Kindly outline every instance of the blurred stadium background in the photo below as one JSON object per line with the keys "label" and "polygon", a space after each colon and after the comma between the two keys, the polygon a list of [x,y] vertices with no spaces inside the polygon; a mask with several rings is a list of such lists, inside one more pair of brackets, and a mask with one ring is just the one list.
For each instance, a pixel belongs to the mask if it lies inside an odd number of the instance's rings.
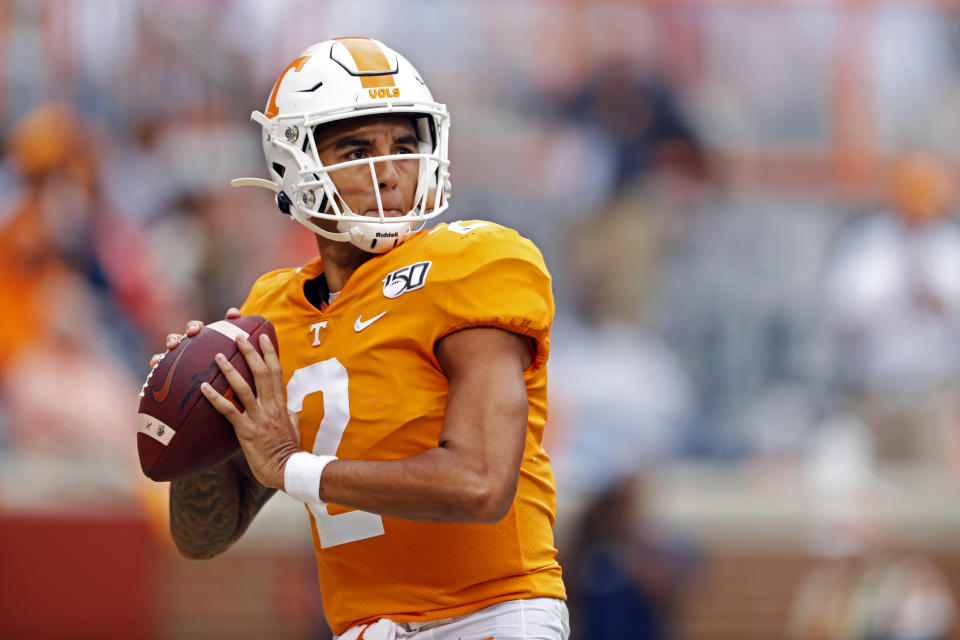
{"label": "blurred stadium background", "polygon": [[258,129],[247,116],[262,106],[278,71],[310,43],[342,34],[375,36],[406,54],[451,109],[454,198],[446,219],[489,218],[516,228],[539,244],[554,275],[558,310],[551,363],[552,421],[547,432],[560,492],[557,531],[577,638],[930,640],[956,637],[960,562],[960,234],[956,219],[960,137],[960,1],[804,1],[394,0],[1,0],[0,28],[0,638],[326,638],[303,507],[278,495],[235,549],[210,562],[182,561],[166,535],[166,489],[140,476],[134,442],[137,391],[163,335],[195,317],[210,321],[243,300],[254,277],[269,269],[301,263],[314,253],[311,235],[279,215],[266,192],[229,189],[229,178],[264,175]]}

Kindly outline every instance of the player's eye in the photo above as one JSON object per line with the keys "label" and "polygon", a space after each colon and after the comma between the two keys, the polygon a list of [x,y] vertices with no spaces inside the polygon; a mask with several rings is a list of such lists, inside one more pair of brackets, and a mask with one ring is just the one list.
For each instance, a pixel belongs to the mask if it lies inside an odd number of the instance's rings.
{"label": "player's eye", "polygon": [[368,155],[366,149],[361,148],[357,148],[347,152],[344,156],[344,160],[356,160],[366,158]]}
{"label": "player's eye", "polygon": [[400,146],[396,151],[397,154],[412,154],[417,152],[411,147],[409,146]]}

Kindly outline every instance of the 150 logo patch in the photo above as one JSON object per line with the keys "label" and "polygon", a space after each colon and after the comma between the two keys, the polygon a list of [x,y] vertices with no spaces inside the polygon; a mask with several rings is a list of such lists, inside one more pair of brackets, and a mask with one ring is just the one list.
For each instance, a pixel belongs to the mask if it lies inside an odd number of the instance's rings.
{"label": "150 logo patch", "polygon": [[388,274],[383,281],[383,293],[386,298],[396,298],[404,293],[424,287],[427,274],[432,264],[430,260],[409,265],[396,270]]}

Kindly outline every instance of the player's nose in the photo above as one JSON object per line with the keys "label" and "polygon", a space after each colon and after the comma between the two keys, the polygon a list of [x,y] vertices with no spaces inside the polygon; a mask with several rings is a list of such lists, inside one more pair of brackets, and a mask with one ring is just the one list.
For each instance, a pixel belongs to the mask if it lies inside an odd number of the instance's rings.
{"label": "player's nose", "polygon": [[396,188],[399,183],[399,174],[396,165],[396,161],[392,160],[385,160],[377,163],[377,173],[378,187],[382,190],[388,190]]}

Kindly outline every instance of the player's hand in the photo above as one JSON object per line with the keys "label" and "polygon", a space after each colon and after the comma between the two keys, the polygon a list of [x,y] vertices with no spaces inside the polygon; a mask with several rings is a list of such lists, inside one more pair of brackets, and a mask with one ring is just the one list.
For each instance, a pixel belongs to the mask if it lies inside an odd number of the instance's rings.
{"label": "player's hand", "polygon": [[[196,335],[204,325],[203,321],[195,320],[191,320],[186,323],[185,332],[181,334],[172,333],[167,335],[165,339],[165,350],[169,351],[176,347],[183,338]],[[225,319],[231,319],[240,317],[241,313],[237,308],[232,307],[225,313]],[[162,358],[165,354],[153,354],[150,360],[149,364],[152,369]]]}
{"label": "player's hand", "polygon": [[237,371],[220,353],[216,362],[245,410],[241,412],[236,405],[215,390],[207,383],[201,384],[201,391],[216,409],[230,421],[233,426],[245,457],[256,479],[266,487],[284,489],[284,469],[288,458],[300,450],[296,414],[287,410],[282,369],[277,353],[267,335],[262,334],[259,341],[262,357],[244,336],[239,336],[236,341],[253,375],[255,389],[251,388]]}

